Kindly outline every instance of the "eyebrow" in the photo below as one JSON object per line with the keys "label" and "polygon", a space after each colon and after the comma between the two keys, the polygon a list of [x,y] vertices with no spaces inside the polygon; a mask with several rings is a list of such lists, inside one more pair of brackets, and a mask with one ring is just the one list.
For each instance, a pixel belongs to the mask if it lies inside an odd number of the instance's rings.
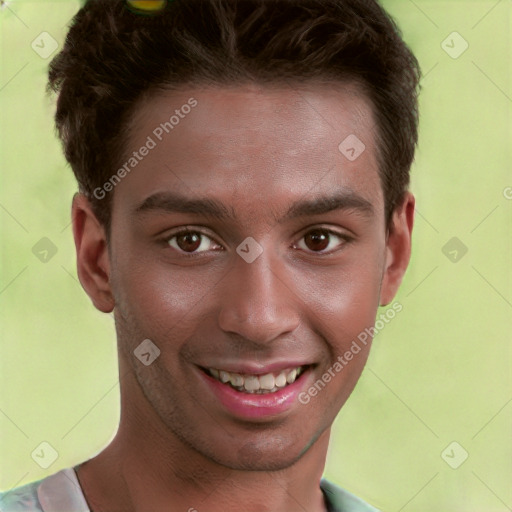
{"label": "eyebrow", "polygon": [[[225,219],[236,220],[236,213],[221,202],[210,198],[192,198],[173,192],[160,192],[152,195],[145,199],[135,210],[136,214],[158,211],[172,213],[194,214],[206,217],[212,217],[221,220]],[[367,200],[351,191],[346,191],[327,196],[319,196],[308,199],[297,200],[280,219],[275,215],[275,220],[280,222],[297,218],[325,214],[333,211],[344,210],[352,210],[369,217],[374,215],[373,205]]]}

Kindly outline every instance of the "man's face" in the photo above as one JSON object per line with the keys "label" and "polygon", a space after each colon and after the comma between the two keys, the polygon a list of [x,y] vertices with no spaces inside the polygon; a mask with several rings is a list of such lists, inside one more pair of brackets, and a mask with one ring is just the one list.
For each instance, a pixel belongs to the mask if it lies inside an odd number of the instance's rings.
{"label": "man's face", "polygon": [[[384,200],[378,172],[373,118],[369,102],[352,87],[310,85],[295,89],[248,86],[163,92],[142,104],[134,117],[128,154],[146,144],[149,135],[156,144],[114,189],[109,270],[121,358],[134,372],[145,404],[132,404],[142,410],[149,405],[162,423],[182,441],[210,459],[233,469],[283,469],[298,459],[330,425],[355,386],[367,358],[370,344],[359,344],[361,349],[341,370],[333,371],[338,357],[345,355],[358,335],[375,322],[386,258]],[[169,133],[154,131],[192,97],[198,102]],[[162,353],[147,367],[133,353],[144,339],[150,339]],[[294,368],[302,372],[295,381],[276,392],[254,393],[237,390],[231,385],[254,387],[283,384],[282,372],[292,382]],[[354,134],[366,147],[354,161],[350,148],[343,154],[337,146]],[[330,369],[334,376],[310,401],[304,399],[308,389]],[[229,372],[230,383],[222,383],[214,377],[221,370]]]}

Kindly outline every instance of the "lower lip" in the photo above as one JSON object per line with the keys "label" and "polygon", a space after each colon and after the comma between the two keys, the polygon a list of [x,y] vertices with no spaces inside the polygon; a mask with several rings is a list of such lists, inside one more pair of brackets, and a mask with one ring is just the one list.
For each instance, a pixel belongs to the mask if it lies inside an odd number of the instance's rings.
{"label": "lower lip", "polygon": [[199,369],[202,378],[210,391],[232,415],[245,419],[265,418],[278,415],[288,411],[295,405],[299,405],[298,396],[302,389],[306,388],[310,368],[307,368],[299,377],[297,380],[280,390],[273,393],[259,394],[252,394],[237,391],[228,384],[224,384]]}

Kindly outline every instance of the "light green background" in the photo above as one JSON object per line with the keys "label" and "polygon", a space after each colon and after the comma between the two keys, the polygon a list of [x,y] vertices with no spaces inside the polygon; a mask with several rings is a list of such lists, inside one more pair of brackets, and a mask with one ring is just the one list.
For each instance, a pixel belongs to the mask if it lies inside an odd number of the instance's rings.
{"label": "light green background", "polygon": [[[386,512],[503,512],[512,510],[512,373],[511,369],[512,257],[512,187],[512,136],[511,40],[512,0],[465,1],[387,0],[382,3],[396,18],[423,68],[420,143],[414,168],[412,189],[417,198],[413,259],[397,298],[404,310],[377,335],[368,365],[354,393],[336,420],[325,475]],[[76,187],[53,131],[53,102],[44,95],[48,59],[41,58],[30,46],[47,31],[61,46],[70,18],[80,5],[76,1],[13,1],[0,9],[1,47],[0,95],[1,117],[0,223],[2,231],[0,289],[1,344],[0,363],[0,489],[8,489],[43,477],[93,456],[113,438],[119,419],[119,393],[113,318],[96,312],[77,281],[70,220],[70,201]],[[30,455],[44,440],[54,446],[59,458],[45,470]],[[47,236],[58,250],[45,264],[32,253],[33,246]],[[453,263],[441,250],[455,236],[469,249]],[[470,46],[455,60],[443,50],[442,41],[456,52],[463,43],[451,33],[457,31]],[[470,456],[457,470],[447,465],[441,454],[454,465],[465,449]],[[443,452],[454,441],[462,446]]]}

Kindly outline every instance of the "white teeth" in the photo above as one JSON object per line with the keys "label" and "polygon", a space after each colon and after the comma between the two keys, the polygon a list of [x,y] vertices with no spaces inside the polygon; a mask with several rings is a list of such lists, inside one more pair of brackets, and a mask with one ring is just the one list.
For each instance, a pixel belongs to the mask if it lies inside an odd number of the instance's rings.
{"label": "white teeth", "polygon": [[215,378],[225,384],[229,384],[239,391],[244,391],[250,393],[260,393],[275,392],[289,384],[292,384],[304,370],[304,366],[289,370],[283,371],[276,375],[270,373],[263,375],[243,375],[236,373],[231,373],[224,370],[220,370],[213,368],[208,369],[209,373]]}
{"label": "white teeth", "polygon": [[256,376],[246,376],[245,379],[244,386],[245,390],[250,391],[255,391],[259,389],[260,389],[260,385],[259,378]]}
{"label": "white teeth", "polygon": [[281,372],[275,379],[275,383],[276,387],[284,387],[287,383],[287,378],[285,373],[283,372]]}
{"label": "white teeth", "polygon": [[260,388],[263,389],[268,390],[272,390],[275,386],[275,380],[273,375],[271,374],[267,374],[259,377]]}
{"label": "white teeth", "polygon": [[230,380],[234,387],[240,387],[244,386],[244,377],[243,377],[239,374],[231,374],[231,378]]}
{"label": "white teeth", "polygon": [[297,371],[298,370],[294,369],[287,375],[286,379],[288,383],[293,383],[295,380],[297,375]]}

